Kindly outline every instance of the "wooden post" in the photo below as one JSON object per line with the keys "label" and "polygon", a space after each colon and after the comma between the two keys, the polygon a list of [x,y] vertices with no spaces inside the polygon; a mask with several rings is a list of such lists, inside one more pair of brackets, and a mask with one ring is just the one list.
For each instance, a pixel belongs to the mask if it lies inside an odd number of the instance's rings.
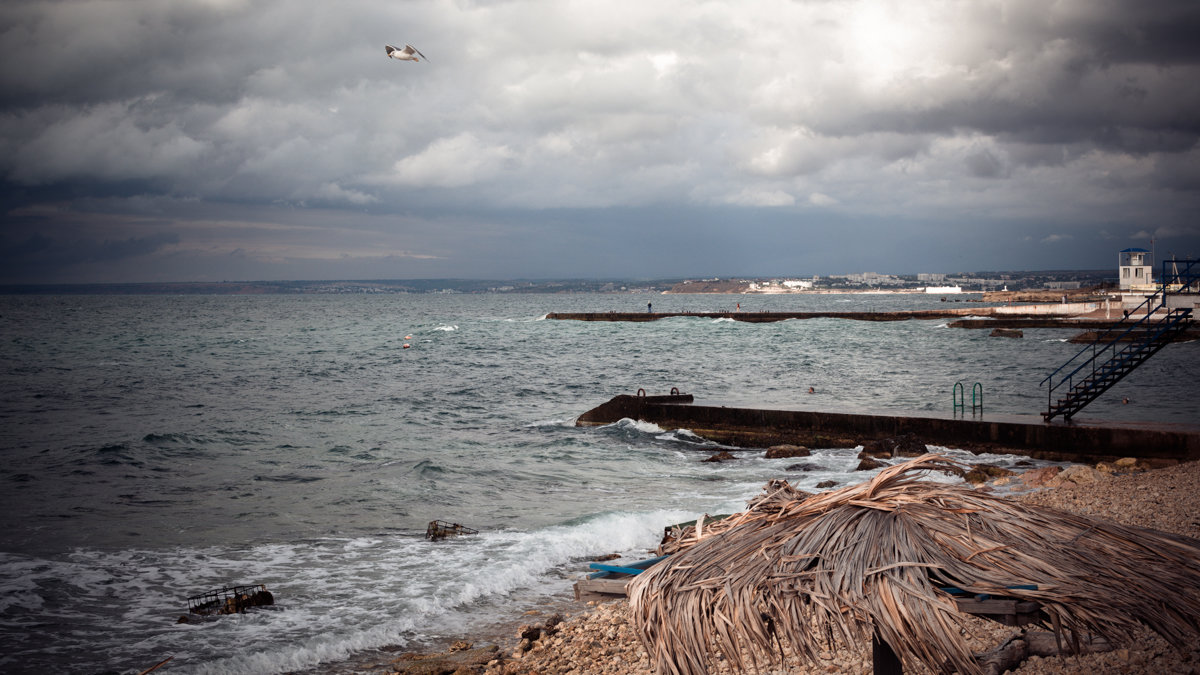
{"label": "wooden post", "polygon": [[873,634],[872,645],[872,651],[873,671],[874,675],[903,675],[902,663],[889,644],[882,640],[877,632]]}

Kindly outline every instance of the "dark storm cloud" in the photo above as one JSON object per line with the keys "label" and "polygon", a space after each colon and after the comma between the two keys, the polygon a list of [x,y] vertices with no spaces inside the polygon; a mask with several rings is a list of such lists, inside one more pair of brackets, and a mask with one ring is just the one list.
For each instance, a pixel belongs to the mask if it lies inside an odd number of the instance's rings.
{"label": "dark storm cloud", "polygon": [[[794,270],[797,274],[840,272],[874,256],[851,239],[826,238],[827,223],[850,223],[929,238],[899,264],[926,268],[961,255],[946,249],[962,230],[1010,262],[981,260],[982,268],[1025,267],[1019,256],[1062,256],[1062,266],[1096,267],[1086,241],[1159,233],[1189,247],[1199,243],[1196,164],[1200,164],[1199,12],[1192,2],[994,1],[688,3],[684,2],[358,2],[68,0],[6,3],[0,9],[0,49],[22,57],[0,62],[0,201],[7,260],[22,269],[76,281],[110,263],[109,276],[177,273],[248,278],[276,275],[527,276],[573,269],[634,271],[624,240],[610,235],[627,227],[674,249],[698,276],[731,249],[720,228],[748,227],[756,235],[732,273],[756,273],[755,262],[781,261],[779,241],[818,240],[838,252],[813,259],[832,268]],[[383,44],[408,41],[434,60],[413,64],[385,59]],[[636,256],[641,277],[665,272],[661,257]],[[721,213],[720,226],[707,226],[701,212]]]}
{"label": "dark storm cloud", "polygon": [[56,269],[84,264],[117,264],[154,253],[169,245],[179,243],[180,237],[171,231],[145,237],[97,241],[82,239],[63,240],[41,234],[34,234],[23,240],[12,241],[0,238],[0,269],[4,270],[0,278],[11,283],[38,276],[36,272],[42,268]]}

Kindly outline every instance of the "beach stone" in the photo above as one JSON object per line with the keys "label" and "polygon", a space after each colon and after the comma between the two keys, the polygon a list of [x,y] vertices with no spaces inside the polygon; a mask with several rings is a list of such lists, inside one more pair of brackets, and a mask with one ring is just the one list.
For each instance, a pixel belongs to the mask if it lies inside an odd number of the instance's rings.
{"label": "beach stone", "polygon": [[1020,476],[1020,480],[1026,485],[1030,487],[1040,487],[1045,486],[1048,482],[1056,477],[1063,469],[1058,466],[1048,466],[1024,472]]}
{"label": "beach stone", "polygon": [[1126,469],[1136,467],[1138,464],[1138,459],[1131,457],[1126,457],[1115,460],[1113,463],[1115,466]]}
{"label": "beach stone", "polygon": [[868,457],[862,459],[854,471],[865,471],[877,469],[886,466],[886,464],[878,461],[869,457]]}
{"label": "beach stone", "polygon": [[720,462],[734,460],[737,458],[727,451],[720,451],[701,461],[704,462]]}
{"label": "beach stone", "polygon": [[821,489],[829,488],[834,487],[839,483],[833,480],[827,480],[821,482],[816,485],[816,488]]}
{"label": "beach stone", "polygon": [[810,456],[809,448],[802,446],[782,444],[770,447],[766,450],[765,458],[770,459],[801,457],[806,457]]}
{"label": "beach stone", "polygon": [[1070,482],[1079,485],[1084,485],[1099,482],[1111,477],[1099,471],[1092,467],[1084,465],[1072,465],[1063,470],[1056,476],[1054,480],[1060,483],[1065,482]]}

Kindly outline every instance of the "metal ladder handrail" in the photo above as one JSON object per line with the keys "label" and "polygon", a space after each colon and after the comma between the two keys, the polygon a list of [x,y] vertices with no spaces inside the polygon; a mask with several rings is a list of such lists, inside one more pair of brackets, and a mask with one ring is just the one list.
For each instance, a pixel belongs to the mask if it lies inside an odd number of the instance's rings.
{"label": "metal ladder handrail", "polygon": [[1052,399],[1044,416],[1048,420],[1059,413],[1068,418],[1126,376],[1164,346],[1160,339],[1168,331],[1176,330],[1181,323],[1190,320],[1191,309],[1175,309],[1169,311],[1167,318],[1157,323],[1157,330],[1147,331],[1145,339],[1137,342],[1131,342],[1116,352],[1098,369],[1093,368],[1093,372],[1076,384],[1071,377],[1064,381],[1071,383],[1071,398],[1060,400],[1057,411],[1053,405]]}
{"label": "metal ladder handrail", "polygon": [[[1168,306],[1168,296],[1181,293],[1192,294],[1200,290],[1200,274],[1194,269],[1200,261],[1171,259],[1162,261],[1159,288],[1139,305],[1042,380],[1040,385],[1047,385],[1047,411],[1042,415],[1048,421],[1060,413],[1068,418],[1108,389],[1164,346],[1160,338],[1169,331],[1178,331],[1181,325],[1191,320],[1192,309]],[[1055,407],[1053,393],[1065,384],[1070,387],[1068,394]],[[1090,351],[1091,355],[1064,376],[1059,374]],[[1074,378],[1090,365],[1092,370],[1077,383]],[[1144,331],[1141,336],[1125,339],[1135,330]],[[1098,370],[1097,365],[1101,358],[1106,359]],[[1165,307],[1165,315],[1155,316]],[[1131,318],[1140,315],[1141,319],[1131,322]]]}
{"label": "metal ladder handrail", "polygon": [[[1145,322],[1145,318],[1100,349],[1089,359],[1063,378],[1048,391],[1048,413],[1053,413],[1053,392],[1065,384],[1069,385],[1072,393],[1081,393],[1094,389],[1116,372],[1124,368],[1131,362],[1137,360],[1134,368],[1159,349],[1146,353],[1150,349],[1156,345],[1164,334],[1175,329],[1183,322],[1190,318],[1191,310],[1185,309],[1170,309],[1164,318],[1149,323],[1152,327],[1144,331],[1144,336],[1124,342],[1121,338]],[[1076,384],[1075,375],[1089,365],[1093,366],[1091,370]],[[1102,357],[1108,357],[1098,369],[1096,365]],[[1121,374],[1113,384],[1125,375]]]}
{"label": "metal ladder handrail", "polygon": [[[1085,346],[1078,352],[1040,382],[1039,386],[1043,385],[1089,350],[1093,350],[1093,356],[1061,379],[1058,384],[1050,386],[1052,392],[1090,363],[1094,361],[1098,355],[1122,340],[1128,334],[1149,320],[1165,303],[1165,297],[1159,298],[1162,293],[1161,289],[1150,296],[1126,316],[1111,326],[1090,344]],[[1148,310],[1144,316],[1135,323],[1127,325],[1126,329],[1109,340],[1098,352],[1095,347],[1105,340],[1108,335],[1112,334],[1139,312],[1142,308],[1158,297],[1160,303],[1153,308]]]}

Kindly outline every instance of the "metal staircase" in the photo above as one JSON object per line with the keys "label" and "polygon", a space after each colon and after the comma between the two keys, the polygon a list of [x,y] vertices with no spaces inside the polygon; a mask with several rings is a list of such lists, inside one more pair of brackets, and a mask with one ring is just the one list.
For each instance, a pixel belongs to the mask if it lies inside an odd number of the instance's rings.
{"label": "metal staircase", "polygon": [[1193,309],[1172,299],[1200,294],[1200,261],[1173,261],[1163,261],[1162,283],[1157,291],[1078,353],[1044,379],[1041,384],[1047,386],[1048,409],[1042,414],[1046,422],[1061,414],[1067,421],[1077,412],[1131,372],[1192,325]]}

